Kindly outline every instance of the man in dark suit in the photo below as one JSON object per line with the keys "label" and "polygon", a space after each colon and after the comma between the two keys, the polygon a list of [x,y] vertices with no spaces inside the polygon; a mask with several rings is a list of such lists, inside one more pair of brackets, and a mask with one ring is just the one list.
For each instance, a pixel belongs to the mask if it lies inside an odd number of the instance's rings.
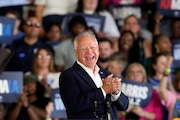
{"label": "man in dark suit", "polygon": [[74,41],[74,50],[77,60],[72,67],[68,69],[61,73],[59,82],[60,86],[60,94],[63,102],[66,108],[68,119],[109,119],[107,120],[114,119],[118,119],[117,113],[117,109],[123,111],[127,109],[128,105],[128,98],[120,91],[121,85],[121,79],[113,76],[106,71],[99,68],[96,64],[99,56],[99,52],[98,43],[95,37],[91,33],[85,32],[77,36]]}

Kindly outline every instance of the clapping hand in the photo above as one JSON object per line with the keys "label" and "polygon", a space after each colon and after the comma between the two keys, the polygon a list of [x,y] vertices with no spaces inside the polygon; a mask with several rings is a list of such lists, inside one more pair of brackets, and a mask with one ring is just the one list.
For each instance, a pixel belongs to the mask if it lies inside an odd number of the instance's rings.
{"label": "clapping hand", "polygon": [[121,78],[115,77],[113,77],[113,74],[111,74],[106,77],[107,78],[102,79],[103,83],[102,89],[103,87],[103,89],[106,93],[107,94],[118,94],[120,92],[121,82]]}

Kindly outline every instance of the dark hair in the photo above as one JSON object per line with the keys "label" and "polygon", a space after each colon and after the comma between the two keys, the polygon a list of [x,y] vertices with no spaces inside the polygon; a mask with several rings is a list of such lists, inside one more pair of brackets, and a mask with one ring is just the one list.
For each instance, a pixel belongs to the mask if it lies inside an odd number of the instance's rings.
{"label": "dark hair", "polygon": [[158,42],[159,43],[161,37],[165,35],[162,34],[159,34],[153,37],[152,46],[152,53],[155,54],[157,53],[155,46]]}
{"label": "dark hair", "polygon": [[[98,4],[96,9],[95,12],[98,13],[101,11],[105,10],[105,6],[103,2],[103,0],[98,0]],[[85,0],[79,0],[77,6],[76,12],[83,12],[83,1]]]}
{"label": "dark hair", "polygon": [[42,99],[44,96],[45,92],[45,88],[41,83],[37,81],[36,84],[36,93],[35,93],[37,98],[40,99]]}
{"label": "dark hair", "polygon": [[57,26],[60,31],[61,31],[61,27],[60,23],[56,22],[54,22],[50,23],[47,27],[47,29],[45,29],[45,31],[46,33],[50,31],[53,26]]}
{"label": "dark hair", "polygon": [[68,25],[68,29],[70,32],[72,28],[78,24],[80,24],[84,26],[87,31],[88,26],[84,17],[80,15],[75,15],[77,16],[73,16],[71,20],[70,20]]}
{"label": "dark hair", "polygon": [[99,38],[98,40],[98,44],[104,42],[108,42],[109,43],[111,48],[113,48],[113,44],[111,40],[107,38]]}
{"label": "dark hair", "polygon": [[180,18],[173,18],[171,22],[171,27],[170,25],[171,29],[172,29],[175,22],[180,22]]}
{"label": "dark hair", "polygon": [[119,51],[121,49],[120,42],[122,39],[125,33],[126,34],[128,33],[132,36],[133,40],[134,43],[135,38],[134,34],[132,34],[134,33],[129,30],[124,30],[121,34],[121,36],[118,41],[118,45]]}
{"label": "dark hair", "polygon": [[5,15],[10,14],[11,14],[15,15],[18,20],[21,20],[22,19],[20,15],[17,11],[13,10],[8,10]]}
{"label": "dark hair", "polygon": [[150,76],[154,76],[156,72],[153,67],[153,65],[157,64],[158,58],[162,56],[167,56],[167,55],[162,53],[159,53],[155,54],[152,58],[152,62],[150,72],[149,70],[150,74],[149,72],[150,75]]}

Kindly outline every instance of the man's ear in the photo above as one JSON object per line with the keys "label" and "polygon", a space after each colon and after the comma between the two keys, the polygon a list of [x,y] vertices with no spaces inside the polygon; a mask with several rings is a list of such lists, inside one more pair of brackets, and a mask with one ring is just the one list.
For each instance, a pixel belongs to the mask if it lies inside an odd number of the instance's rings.
{"label": "man's ear", "polygon": [[78,50],[74,49],[74,53],[76,57],[77,58],[78,58],[77,51]]}

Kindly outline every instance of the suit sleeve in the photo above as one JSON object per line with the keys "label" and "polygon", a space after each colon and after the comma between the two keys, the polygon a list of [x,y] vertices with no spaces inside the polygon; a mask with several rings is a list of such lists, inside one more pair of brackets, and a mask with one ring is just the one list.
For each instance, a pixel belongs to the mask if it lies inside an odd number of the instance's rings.
{"label": "suit sleeve", "polygon": [[95,98],[98,101],[100,101],[105,102],[103,94],[100,88],[97,88],[85,91],[82,88],[82,87],[86,87],[88,85],[78,80],[82,78],[80,78],[75,75],[74,72],[71,72],[71,74],[66,72],[63,72],[60,76],[60,83],[59,81],[60,87],[60,94],[64,104],[67,110],[74,114],[82,112],[88,110],[92,110],[93,108],[93,103]]}

